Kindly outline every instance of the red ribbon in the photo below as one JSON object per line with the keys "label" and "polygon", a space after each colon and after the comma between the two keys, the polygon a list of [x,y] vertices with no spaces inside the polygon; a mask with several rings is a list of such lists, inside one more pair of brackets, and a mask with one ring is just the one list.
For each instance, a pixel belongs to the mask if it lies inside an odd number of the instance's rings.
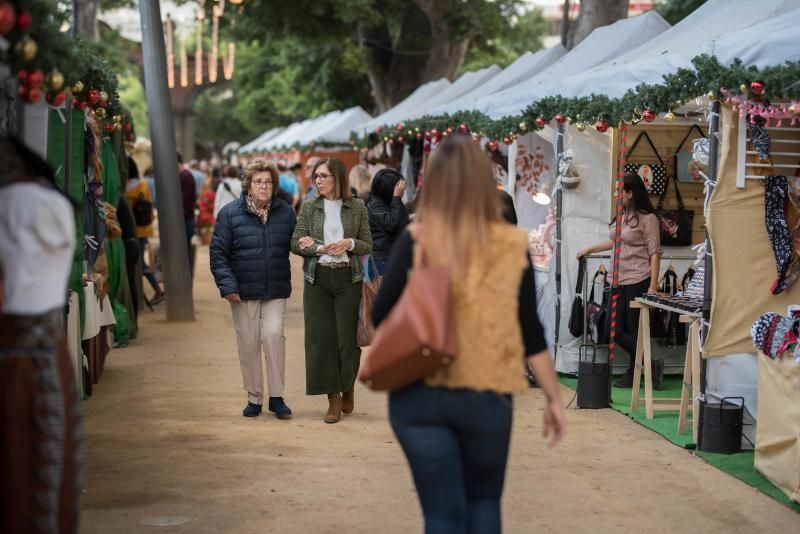
{"label": "red ribbon", "polygon": [[616,223],[613,252],[611,318],[610,324],[609,357],[609,361],[613,361],[615,357],[617,314],[619,295],[618,287],[619,283],[620,247],[623,215],[623,178],[625,174],[625,170],[627,147],[627,124],[623,122],[618,129],[620,134],[619,142],[618,174],[616,184]]}

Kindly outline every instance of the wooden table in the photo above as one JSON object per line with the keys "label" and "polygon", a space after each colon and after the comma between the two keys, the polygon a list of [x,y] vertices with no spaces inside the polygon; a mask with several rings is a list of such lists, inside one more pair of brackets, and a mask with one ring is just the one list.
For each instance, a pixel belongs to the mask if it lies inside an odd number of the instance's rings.
{"label": "wooden table", "polygon": [[[646,417],[649,421],[654,418],[653,410],[679,410],[678,434],[684,434],[688,425],[688,411],[691,398],[693,440],[697,441],[699,418],[700,354],[699,340],[702,318],[701,313],[693,313],[643,299],[638,297],[629,307],[640,310],[639,328],[638,332],[632,395],[630,408],[632,412],[640,406],[640,387],[643,370],[645,382],[645,400]],[[679,314],[679,321],[689,325],[689,329],[684,369],[682,390],[680,398],[653,399],[652,372],[651,365],[652,359],[650,329],[650,309],[659,309]]]}

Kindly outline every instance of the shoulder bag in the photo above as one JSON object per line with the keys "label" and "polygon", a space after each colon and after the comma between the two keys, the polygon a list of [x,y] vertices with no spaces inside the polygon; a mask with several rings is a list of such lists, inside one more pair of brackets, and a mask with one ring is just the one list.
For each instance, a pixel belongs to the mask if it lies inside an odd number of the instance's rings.
{"label": "shoulder bag", "polygon": [[584,326],[584,304],[582,298],[582,290],[586,267],[586,260],[582,258],[579,262],[579,267],[575,293],[568,325],[569,332],[575,337],[579,338],[583,336]]}
{"label": "shoulder bag", "polygon": [[423,248],[417,242],[415,246],[414,265],[401,296],[387,317],[376,330],[369,353],[362,363],[359,373],[359,379],[372,390],[387,391],[402,389],[428,376],[439,369],[448,365],[457,357],[457,335],[451,288],[451,269],[447,266],[425,266]]}
{"label": "shoulder bag", "polygon": [[372,255],[368,255],[368,259],[372,264],[373,271],[375,275],[371,280],[362,282],[362,294],[359,312],[359,317],[357,333],[357,346],[364,347],[371,345],[374,335],[374,327],[371,318],[372,305],[379,290],[383,277],[377,274],[377,269]]}
{"label": "shoulder bag", "polygon": [[625,168],[626,173],[631,173],[638,174],[643,180],[648,193],[655,195],[662,195],[666,190],[667,184],[666,165],[661,157],[647,132],[643,130],[636,138],[627,153],[627,158],[632,157],[633,153],[637,147],[642,138],[646,139],[657,160],[651,163],[644,164],[636,163],[626,163]]}
{"label": "shoulder bag", "polygon": [[[675,192],[678,202],[678,210],[670,210],[664,209],[664,203],[666,195],[666,190],[660,197],[657,206],[656,213],[660,219],[661,235],[661,246],[687,246],[692,244],[692,231],[694,215],[694,211],[686,209],[679,188],[677,179],[673,175],[672,180],[675,188]],[[669,184],[668,179],[667,188]]]}
{"label": "shoulder bag", "polygon": [[[598,269],[592,280],[592,287],[587,305],[587,320],[589,332],[589,338],[595,345],[604,345],[609,343],[610,339],[610,334],[607,309],[609,300],[610,286],[607,280],[607,271]],[[602,298],[599,304],[594,299],[595,287],[599,278],[601,278],[602,290]]]}

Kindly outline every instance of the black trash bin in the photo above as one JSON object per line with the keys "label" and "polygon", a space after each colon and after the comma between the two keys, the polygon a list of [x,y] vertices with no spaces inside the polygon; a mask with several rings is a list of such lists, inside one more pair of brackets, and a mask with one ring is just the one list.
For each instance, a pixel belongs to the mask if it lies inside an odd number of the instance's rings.
{"label": "black trash bin", "polygon": [[609,351],[607,347],[598,347],[594,345],[581,345],[580,350],[580,356],[578,372],[577,405],[579,409],[597,409],[610,407],[611,391],[611,368],[609,360]]}
{"label": "black trash bin", "polygon": [[[716,453],[729,454],[741,452],[741,445],[743,424],[744,398],[740,397],[725,397],[719,402],[711,402],[705,399],[700,400],[699,407],[699,433],[697,446],[700,451]],[[741,402],[731,402],[737,400]]]}

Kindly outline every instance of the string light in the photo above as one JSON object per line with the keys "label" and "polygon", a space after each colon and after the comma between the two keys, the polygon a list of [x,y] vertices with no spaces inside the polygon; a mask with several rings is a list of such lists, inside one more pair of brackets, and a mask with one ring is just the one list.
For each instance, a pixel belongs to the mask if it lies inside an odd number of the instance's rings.
{"label": "string light", "polygon": [[212,37],[211,52],[209,53],[208,66],[208,78],[210,83],[216,83],[218,76],[218,61],[219,56],[218,41],[219,19],[217,5],[214,8],[214,15],[212,21]]}
{"label": "string light", "polygon": [[182,34],[180,41],[180,87],[188,87],[189,83],[188,78],[188,59],[186,47],[186,37]]}
{"label": "string light", "polygon": [[203,12],[201,8],[198,14],[196,25],[196,32],[195,69],[195,85],[203,85],[203,46],[202,42],[203,24],[204,15],[201,15]]}
{"label": "string light", "polygon": [[222,59],[223,65],[223,75],[226,80],[231,80],[233,76],[235,61],[235,43],[228,43],[228,51],[227,58],[224,54]]}
{"label": "string light", "polygon": [[172,19],[167,15],[166,21],[167,31],[166,42],[167,64],[167,75],[168,87],[172,89],[175,85],[174,74],[174,58],[173,35],[173,28]]}

